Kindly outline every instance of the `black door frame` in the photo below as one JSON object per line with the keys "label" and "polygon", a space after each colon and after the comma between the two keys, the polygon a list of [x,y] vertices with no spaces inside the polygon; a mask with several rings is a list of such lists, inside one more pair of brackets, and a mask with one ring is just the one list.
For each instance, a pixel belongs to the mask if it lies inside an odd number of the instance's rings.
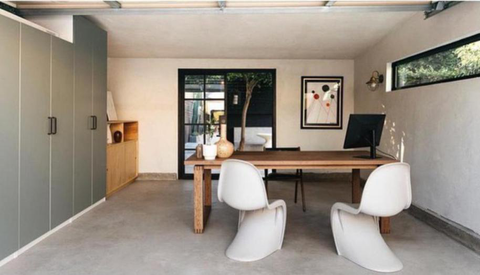
{"label": "black door frame", "polygon": [[[272,137],[272,146],[276,148],[276,69],[184,69],[180,68],[178,71],[178,137],[178,166],[177,170],[179,179],[193,179],[193,175],[185,174],[184,158],[185,154],[184,150],[185,142],[184,134],[185,124],[185,117],[184,115],[185,103],[184,83],[186,75],[227,75],[227,73],[244,73],[248,72],[263,73],[272,73],[273,102]],[[225,114],[228,115],[228,110],[227,97],[228,99],[227,80],[225,76],[225,93],[224,97],[225,105]],[[212,175],[213,179],[218,179],[218,175]]]}

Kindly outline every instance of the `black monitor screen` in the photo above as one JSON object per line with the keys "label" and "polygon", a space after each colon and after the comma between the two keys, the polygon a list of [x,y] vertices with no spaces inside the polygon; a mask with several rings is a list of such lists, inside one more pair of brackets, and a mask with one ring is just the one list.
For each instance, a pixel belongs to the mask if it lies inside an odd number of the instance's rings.
{"label": "black monitor screen", "polygon": [[[386,115],[384,114],[351,114],[349,120],[347,131],[344,144],[344,149],[352,148],[371,147],[375,147],[379,145]],[[375,136],[375,143],[373,146],[373,133]]]}

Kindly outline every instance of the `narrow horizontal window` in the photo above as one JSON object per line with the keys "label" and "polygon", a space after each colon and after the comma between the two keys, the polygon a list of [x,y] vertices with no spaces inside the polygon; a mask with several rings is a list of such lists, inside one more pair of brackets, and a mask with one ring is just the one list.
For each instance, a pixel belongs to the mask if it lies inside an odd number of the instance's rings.
{"label": "narrow horizontal window", "polygon": [[476,77],[480,76],[480,34],[472,36],[422,53],[392,63],[392,76],[393,90],[408,88],[439,83]]}

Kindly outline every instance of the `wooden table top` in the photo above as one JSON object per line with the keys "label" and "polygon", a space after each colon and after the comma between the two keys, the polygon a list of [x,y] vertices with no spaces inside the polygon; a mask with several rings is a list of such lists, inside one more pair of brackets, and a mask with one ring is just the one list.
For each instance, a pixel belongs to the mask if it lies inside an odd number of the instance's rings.
{"label": "wooden table top", "polygon": [[[397,162],[397,160],[381,155],[381,158],[375,159],[367,159],[355,157],[362,155],[368,156],[370,152],[364,151],[253,151],[249,152],[236,152],[228,159],[237,159],[246,161],[258,166],[303,166],[307,167],[326,166],[351,167],[374,166],[378,166],[390,163]],[[184,165],[196,165],[213,167],[218,166],[226,159],[216,158],[215,160],[209,161],[202,158],[197,158],[195,154],[184,161]]]}

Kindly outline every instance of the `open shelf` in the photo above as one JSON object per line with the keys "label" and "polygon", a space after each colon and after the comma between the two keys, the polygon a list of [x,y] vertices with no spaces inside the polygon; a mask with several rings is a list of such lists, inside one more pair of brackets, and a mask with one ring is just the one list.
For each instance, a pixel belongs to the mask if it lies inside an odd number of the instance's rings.
{"label": "open shelf", "polygon": [[113,141],[113,136],[115,132],[120,131],[122,134],[122,140],[119,142],[136,141],[138,140],[138,122],[136,121],[130,121],[117,120],[113,121],[107,121],[108,125],[110,128],[112,136],[112,144],[116,144],[114,140]]}

